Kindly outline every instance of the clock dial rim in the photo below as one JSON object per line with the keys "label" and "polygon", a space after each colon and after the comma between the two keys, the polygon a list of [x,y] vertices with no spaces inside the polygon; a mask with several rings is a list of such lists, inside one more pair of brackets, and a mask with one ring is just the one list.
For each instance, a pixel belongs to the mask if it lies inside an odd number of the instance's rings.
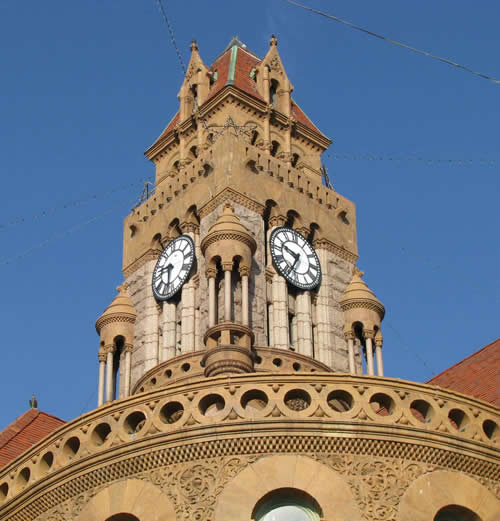
{"label": "clock dial rim", "polygon": [[[153,271],[151,284],[152,284],[153,295],[157,301],[167,301],[181,290],[191,271],[195,258],[195,245],[193,240],[188,234],[183,234],[169,242],[160,255]],[[189,250],[191,253],[191,259],[184,275],[180,278],[181,280],[176,284],[172,290],[167,293],[159,293],[154,282],[156,272],[162,259],[165,257],[165,253],[171,246],[177,242],[180,242],[186,239],[190,246]],[[166,258],[167,259],[173,255],[175,251],[181,251],[174,249]],[[187,256],[182,252],[184,260]],[[179,279],[179,273],[174,280]]]}
{"label": "clock dial rim", "polygon": [[[271,254],[274,266],[279,273],[291,284],[299,289],[310,290],[317,288],[321,284],[322,276],[321,265],[317,253],[313,247],[302,234],[291,228],[284,226],[280,226],[273,230],[270,237],[269,242]],[[290,276],[291,271],[297,273],[294,269],[289,269],[287,273],[280,267],[276,253],[275,239],[278,234],[284,232],[289,232],[296,236],[303,239],[305,247],[301,246],[298,247],[307,255],[305,248],[308,248],[315,259],[318,269],[317,275],[311,283],[303,283]],[[305,273],[309,273],[309,268],[307,269]],[[286,260],[284,261],[290,266]],[[286,240],[283,244],[287,242]]]}

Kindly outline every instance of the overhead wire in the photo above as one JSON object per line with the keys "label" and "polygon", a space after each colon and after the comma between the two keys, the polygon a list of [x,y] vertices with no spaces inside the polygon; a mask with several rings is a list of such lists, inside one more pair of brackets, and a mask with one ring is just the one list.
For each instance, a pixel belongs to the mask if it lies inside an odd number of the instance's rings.
{"label": "overhead wire", "polygon": [[326,18],[343,24],[351,28],[364,33],[370,36],[377,38],[419,54],[439,61],[446,64],[460,69],[487,80],[498,85],[500,80],[485,74],[477,71],[446,58],[435,55],[426,51],[421,50],[399,41],[397,41],[354,24],[337,16],[329,14],[291,0],[281,0],[289,4],[303,9]]}
{"label": "overhead wire", "polygon": [[46,246],[51,243],[59,239],[61,239],[71,235],[84,227],[97,221],[113,213],[118,210],[122,210],[126,204],[132,204],[129,199],[127,202],[123,202],[118,205],[106,210],[106,211],[92,218],[82,222],[62,232],[56,233],[37,244],[29,248],[23,252],[4,259],[0,259],[0,266],[8,265],[18,261],[26,257],[36,250]]}
{"label": "overhead wire", "polygon": [[106,198],[118,192],[135,186],[139,183],[149,182],[150,178],[140,178],[133,182],[124,184],[123,184],[113,189],[93,194],[80,199],[68,201],[58,205],[55,205],[39,212],[32,214],[29,216],[16,218],[4,223],[0,223],[0,231],[16,225],[23,224],[29,221],[36,221],[48,216],[59,211],[77,207],[100,199]]}

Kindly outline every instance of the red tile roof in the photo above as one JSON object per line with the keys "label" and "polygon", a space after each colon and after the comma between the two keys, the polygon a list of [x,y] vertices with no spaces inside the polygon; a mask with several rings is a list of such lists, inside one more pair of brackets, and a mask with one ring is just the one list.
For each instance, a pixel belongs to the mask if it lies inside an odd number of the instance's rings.
{"label": "red tile roof", "polygon": [[0,433],[0,468],[4,466],[28,449],[51,433],[66,422],[54,416],[37,409],[29,409],[1,432]]}
{"label": "red tile roof", "polygon": [[491,403],[500,407],[500,339],[498,339],[429,380],[427,384],[434,385],[460,392]]}
{"label": "red tile roof", "polygon": [[[210,70],[217,73],[217,79],[211,87],[207,101],[213,97],[227,85],[231,84],[254,97],[264,102],[264,100],[257,90],[256,83],[250,76],[251,70],[259,64],[261,60],[249,51],[242,47],[236,45],[225,50],[214,62],[210,68]],[[294,101],[292,101],[291,114],[298,122],[303,124],[316,132],[320,132],[317,128]],[[157,140],[161,139],[169,133],[179,121],[179,113],[177,113],[166,128],[161,134]],[[230,73],[232,50],[235,46],[236,54],[234,77],[231,82]]]}

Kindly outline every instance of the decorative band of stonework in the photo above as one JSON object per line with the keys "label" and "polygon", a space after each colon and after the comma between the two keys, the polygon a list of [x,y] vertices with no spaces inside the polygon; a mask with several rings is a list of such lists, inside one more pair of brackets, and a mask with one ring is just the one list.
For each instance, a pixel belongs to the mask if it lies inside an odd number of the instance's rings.
{"label": "decorative band of stonework", "polygon": [[372,310],[378,313],[383,317],[385,314],[385,309],[383,305],[367,299],[352,299],[341,302],[340,306],[343,312],[352,309],[363,309]]}
{"label": "decorative band of stonework", "polygon": [[300,454],[327,466],[346,480],[361,511],[369,521],[391,521],[396,519],[401,498],[410,485],[420,476],[439,470],[459,471],[474,479],[500,499],[500,482],[483,477],[494,464],[490,462],[427,446],[421,446],[383,440],[366,439],[334,438],[323,436],[305,436],[275,435],[273,436],[214,440],[209,442],[165,448],[150,446],[113,462],[95,463],[86,473],[78,468],[79,475],[45,491],[32,493],[15,510],[0,512],[0,518],[12,521],[65,521],[76,518],[95,495],[112,483],[128,478],[145,480],[160,488],[170,498],[179,519],[212,520],[217,500],[227,484],[245,468],[266,455]]}
{"label": "decorative band of stonework", "polygon": [[256,243],[254,239],[250,236],[246,234],[237,232],[216,232],[210,234],[204,238],[201,244],[201,249],[204,254],[206,250],[211,244],[221,241],[237,241],[241,242],[249,247],[252,252],[254,252],[256,247]]}
{"label": "decorative band of stonework", "polygon": [[136,271],[144,266],[148,262],[153,260],[157,260],[162,251],[161,249],[149,249],[140,257],[126,267],[122,271],[126,280]]}
{"label": "decorative band of stonework", "polygon": [[265,207],[257,202],[234,190],[229,188],[226,188],[199,210],[199,215],[201,218],[205,217],[215,210],[219,206],[227,201],[231,201],[240,205],[262,216],[264,215]]}
{"label": "decorative band of stonework", "polygon": [[96,323],[96,329],[100,329],[106,325],[113,323],[128,323],[135,324],[136,316],[132,314],[126,313],[122,313],[118,312],[118,313],[109,314],[99,318]]}
{"label": "decorative band of stonework", "polygon": [[356,264],[358,257],[356,254],[350,252],[343,247],[336,244],[325,238],[313,240],[313,245],[315,249],[322,249],[334,254],[352,264]]}

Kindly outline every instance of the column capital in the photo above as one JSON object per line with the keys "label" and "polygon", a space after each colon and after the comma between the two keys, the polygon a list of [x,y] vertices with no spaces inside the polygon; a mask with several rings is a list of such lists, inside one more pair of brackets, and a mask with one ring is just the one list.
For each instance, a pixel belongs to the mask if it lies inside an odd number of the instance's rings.
{"label": "column capital", "polygon": [[353,331],[346,331],[345,330],[344,335],[345,340],[354,340],[355,336]]}
{"label": "column capital", "polygon": [[124,346],[123,352],[128,353],[126,352],[132,353],[133,351],[133,344],[129,343],[125,343]]}
{"label": "column capital", "polygon": [[269,224],[271,228],[272,228],[285,225],[287,221],[287,217],[280,215],[274,215],[276,216],[272,216],[269,220]]}
{"label": "column capital", "polygon": [[222,268],[224,272],[228,271],[232,271],[233,267],[233,262],[232,260],[230,261],[222,262]]}
{"label": "column capital", "polygon": [[217,269],[214,267],[208,267],[206,270],[206,278],[208,279],[212,278],[216,278],[217,273]]}
{"label": "column capital", "polygon": [[376,347],[377,347],[381,348],[383,344],[383,338],[381,337],[375,337],[375,343]]}
{"label": "column capital", "polygon": [[363,336],[365,339],[369,339],[373,340],[375,336],[375,331],[370,329],[363,329]]}
{"label": "column capital", "polygon": [[98,355],[98,361],[101,362],[106,362],[107,352],[103,350],[99,350]]}
{"label": "column capital", "polygon": [[191,222],[187,221],[183,221],[185,222],[180,223],[179,227],[183,233],[199,233],[199,225],[196,223]]}
{"label": "column capital", "polygon": [[310,234],[310,230],[308,227],[304,226],[300,226],[294,229],[306,238],[308,238]]}
{"label": "column capital", "polygon": [[108,344],[103,347],[103,352],[107,354],[112,353],[114,353],[116,349],[115,348],[114,344]]}
{"label": "column capital", "polygon": [[250,273],[250,268],[247,266],[242,266],[240,265],[239,269],[239,273],[241,277],[245,276],[249,277]]}

